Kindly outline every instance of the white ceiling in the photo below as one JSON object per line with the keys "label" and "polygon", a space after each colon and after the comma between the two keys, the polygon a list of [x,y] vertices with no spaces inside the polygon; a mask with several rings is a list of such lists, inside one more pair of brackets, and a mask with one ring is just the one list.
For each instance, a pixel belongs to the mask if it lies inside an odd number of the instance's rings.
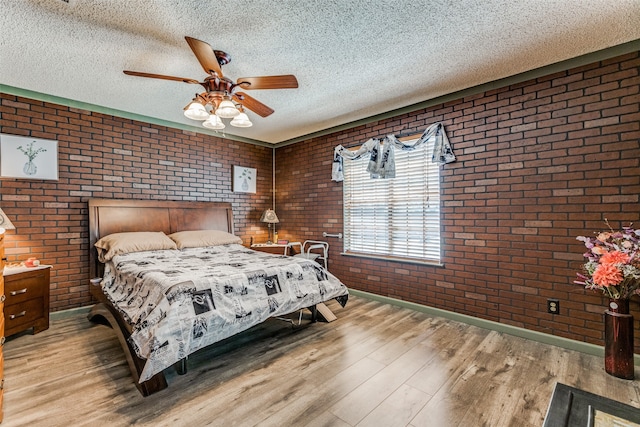
{"label": "white ceiling", "polygon": [[0,84],[17,88],[185,125],[200,125],[184,117],[181,110],[201,87],[180,82],[128,76],[122,73],[124,69],[203,80],[206,75],[183,37],[192,36],[232,55],[232,62],[222,68],[225,76],[232,78],[266,75],[295,74],[299,82],[299,89],[246,91],[252,96],[275,110],[267,119],[248,113],[255,126],[245,129],[226,127],[226,134],[275,144],[355,121],[620,44],[640,39],[640,0],[267,0],[245,1],[222,0],[3,0],[0,21]]}

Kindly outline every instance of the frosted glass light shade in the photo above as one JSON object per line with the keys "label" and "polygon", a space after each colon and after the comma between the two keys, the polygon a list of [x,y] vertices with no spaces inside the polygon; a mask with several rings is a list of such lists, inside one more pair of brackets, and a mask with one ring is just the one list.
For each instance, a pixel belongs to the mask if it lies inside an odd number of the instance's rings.
{"label": "frosted glass light shade", "polygon": [[218,116],[214,114],[210,114],[212,115],[209,115],[208,119],[203,122],[202,125],[207,128],[217,130],[226,128],[224,124]]}
{"label": "frosted glass light shade", "polygon": [[232,118],[240,114],[239,110],[235,106],[231,100],[225,99],[219,104],[215,112],[216,115],[222,118]]}
{"label": "frosted glass light shade", "polygon": [[244,112],[242,112],[235,117],[233,119],[230,123],[230,125],[237,127],[251,127],[252,123]]}
{"label": "frosted glass light shade", "polygon": [[184,112],[184,115],[188,118],[194,120],[206,120],[209,116],[209,114],[201,103],[194,101],[188,107]]}

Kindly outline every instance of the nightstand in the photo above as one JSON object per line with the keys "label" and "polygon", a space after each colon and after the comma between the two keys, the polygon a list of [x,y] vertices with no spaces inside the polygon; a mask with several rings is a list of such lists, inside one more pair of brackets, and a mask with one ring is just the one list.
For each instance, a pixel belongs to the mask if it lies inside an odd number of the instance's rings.
{"label": "nightstand", "polygon": [[270,244],[264,243],[262,244],[252,244],[250,247],[255,250],[273,254],[286,255],[290,256],[293,255],[293,250],[290,244]]}
{"label": "nightstand", "polygon": [[4,309],[5,321],[5,337],[33,327],[33,334],[46,330],[49,326],[50,269],[51,265],[41,265],[29,268],[25,267],[5,268],[3,273],[5,285],[5,293],[6,297]]}

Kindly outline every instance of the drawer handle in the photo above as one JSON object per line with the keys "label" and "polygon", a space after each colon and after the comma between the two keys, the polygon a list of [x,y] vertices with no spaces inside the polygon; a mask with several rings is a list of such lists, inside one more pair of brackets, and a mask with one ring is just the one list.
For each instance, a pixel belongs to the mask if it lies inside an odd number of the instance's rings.
{"label": "drawer handle", "polygon": [[0,303],[3,303],[6,299],[6,294],[5,296],[4,294],[0,296]]}
{"label": "drawer handle", "polygon": [[27,288],[23,288],[23,289],[15,291],[11,291],[10,294],[11,296],[15,296],[19,294],[25,294],[27,292]]}
{"label": "drawer handle", "polygon": [[12,320],[18,317],[22,317],[26,315],[26,311],[23,310],[23,311],[17,314],[12,314],[9,316],[10,320]]}
{"label": "drawer handle", "polygon": [[3,335],[0,339],[0,346],[3,346],[6,340],[6,337],[4,336]]}

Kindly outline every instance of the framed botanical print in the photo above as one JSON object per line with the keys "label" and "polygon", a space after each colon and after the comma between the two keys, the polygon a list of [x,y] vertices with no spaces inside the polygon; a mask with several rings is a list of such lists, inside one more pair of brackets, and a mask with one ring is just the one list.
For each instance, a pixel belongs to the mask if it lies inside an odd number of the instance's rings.
{"label": "framed botanical print", "polygon": [[256,193],[256,186],[257,170],[254,168],[250,168],[238,166],[233,166],[233,191],[235,192]]}
{"label": "framed botanical print", "polygon": [[0,177],[5,178],[12,178],[46,180],[58,180],[58,141],[19,136],[4,134],[0,134]]}

